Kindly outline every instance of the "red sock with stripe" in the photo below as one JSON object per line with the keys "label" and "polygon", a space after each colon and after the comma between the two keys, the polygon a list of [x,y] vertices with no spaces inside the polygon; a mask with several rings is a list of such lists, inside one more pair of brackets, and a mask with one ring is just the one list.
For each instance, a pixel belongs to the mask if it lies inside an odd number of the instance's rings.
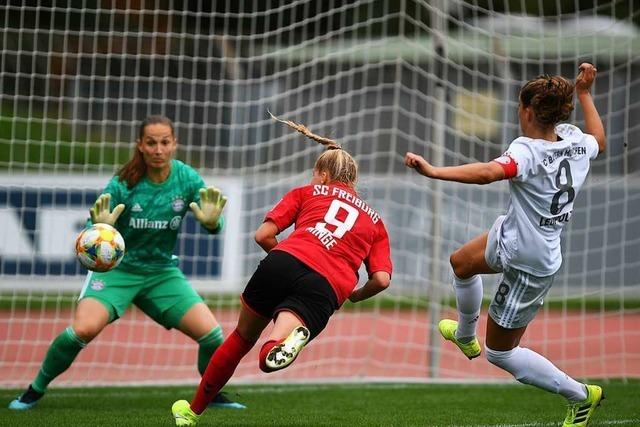
{"label": "red sock with stripe", "polygon": [[270,340],[264,343],[260,350],[259,357],[259,366],[262,371],[266,373],[273,372],[274,370],[270,368],[266,364],[266,358],[271,349],[285,340],[281,339],[279,340]]}
{"label": "red sock with stripe", "polygon": [[190,406],[193,411],[197,414],[201,414],[215,396],[230,379],[242,358],[251,350],[255,343],[246,341],[235,329],[233,332],[215,352],[208,365],[203,375],[195,395]]}

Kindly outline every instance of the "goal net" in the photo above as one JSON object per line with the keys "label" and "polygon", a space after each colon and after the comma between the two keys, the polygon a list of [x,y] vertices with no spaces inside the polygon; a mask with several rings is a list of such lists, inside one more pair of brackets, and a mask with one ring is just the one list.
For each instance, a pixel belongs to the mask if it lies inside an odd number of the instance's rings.
{"label": "goal net", "polygon": [[[239,293],[263,255],[252,236],[267,211],[289,188],[307,183],[321,147],[269,118],[268,112],[308,125],[315,133],[338,139],[360,164],[359,194],[382,214],[390,235],[395,273],[389,291],[363,304],[346,304],[291,368],[268,377],[258,371],[256,349],[240,364],[234,381],[352,381],[503,380],[509,377],[480,358],[470,362],[437,335],[437,320],[454,315],[449,254],[467,240],[487,230],[509,201],[506,183],[478,186],[429,181],[404,168],[403,157],[407,151],[419,152],[438,166],[495,159],[520,132],[516,112],[521,83],[543,72],[573,78],[581,61],[593,62],[599,70],[593,94],[608,135],[608,150],[595,161],[562,238],[564,262],[545,305],[527,331],[523,344],[545,355],[573,377],[628,378],[640,376],[640,148],[640,13],[635,2],[620,0],[592,2],[519,2],[402,0],[222,2],[126,1],[113,8],[98,8],[86,1],[46,2],[8,0],[0,8],[0,304],[0,387],[24,387],[33,379],[52,339],[71,323],[86,273],[74,259],[73,242],[87,216],[87,211],[111,175],[131,157],[140,121],[149,114],[164,114],[174,121],[179,142],[178,157],[200,171],[208,184],[220,187],[228,195],[226,230],[212,238],[188,214],[176,249],[183,271],[206,300],[228,334],[236,324]],[[89,385],[197,382],[196,344],[177,331],[166,331],[133,306],[82,351],[73,366],[52,385]],[[492,298],[499,276],[485,276],[486,303]],[[584,124],[578,106],[570,122]],[[479,334],[484,338],[485,304]]]}

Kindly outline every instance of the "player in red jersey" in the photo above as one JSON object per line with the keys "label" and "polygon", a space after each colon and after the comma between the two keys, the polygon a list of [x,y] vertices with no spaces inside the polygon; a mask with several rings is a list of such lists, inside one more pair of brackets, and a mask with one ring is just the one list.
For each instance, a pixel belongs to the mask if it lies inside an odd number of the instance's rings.
{"label": "player in red jersey", "polygon": [[[172,409],[177,426],[194,425],[211,400],[230,378],[241,360],[254,345],[269,322],[274,319],[274,327],[260,350],[259,365],[264,372],[272,372],[289,366],[308,342],[317,336],[324,328],[333,312],[339,308],[346,299],[355,302],[372,297],[389,286],[392,268],[388,236],[380,215],[358,196],[355,190],[357,178],[357,166],[353,158],[334,141],[311,133],[305,126],[273,117],[325,146],[327,150],[316,160],[311,184],[290,190],[270,212],[255,233],[255,240],[268,254],[260,263],[241,296],[242,305],[236,329],[215,352],[203,376],[192,403],[182,400],[175,402]],[[357,271],[364,261],[370,279],[362,287],[355,289],[358,279]],[[295,223],[295,229],[288,238],[279,243],[276,236]]]}

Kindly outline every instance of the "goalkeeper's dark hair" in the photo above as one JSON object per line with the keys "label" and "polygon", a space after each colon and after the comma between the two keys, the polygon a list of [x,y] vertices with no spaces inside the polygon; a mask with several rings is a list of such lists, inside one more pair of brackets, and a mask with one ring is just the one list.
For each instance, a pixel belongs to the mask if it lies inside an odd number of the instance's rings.
{"label": "goalkeeper's dark hair", "polygon": [[311,132],[305,125],[296,123],[292,121],[280,119],[269,112],[272,118],[277,121],[285,124],[313,140],[325,146],[328,149],[317,158],[314,169],[320,171],[324,171],[329,175],[330,181],[336,181],[347,185],[352,188],[356,187],[358,175],[358,168],[356,163],[352,156],[346,151],[342,147],[337,141],[317,135]]}
{"label": "goalkeeper's dark hair", "polygon": [[[147,172],[147,167],[142,154],[136,145],[133,156],[126,164],[121,167],[117,174],[119,176],[119,180],[127,182],[127,187],[130,189],[137,185]],[[161,124],[168,126],[171,130],[171,134],[175,139],[175,130],[172,121],[166,117],[161,115],[152,115],[145,118],[141,123],[139,127],[137,142],[141,142],[145,135],[146,127],[150,125]]]}
{"label": "goalkeeper's dark hair", "polygon": [[565,121],[569,118],[574,107],[573,100],[574,84],[566,78],[559,76],[540,75],[526,83],[521,89],[519,98],[523,107],[532,107],[535,115],[536,121],[543,127],[553,126],[560,122]]}

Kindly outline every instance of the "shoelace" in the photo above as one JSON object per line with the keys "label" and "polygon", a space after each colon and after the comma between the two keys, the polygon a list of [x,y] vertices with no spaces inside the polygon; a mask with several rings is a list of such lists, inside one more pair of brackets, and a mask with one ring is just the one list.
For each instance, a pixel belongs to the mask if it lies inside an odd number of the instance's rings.
{"label": "shoelace", "polygon": [[568,412],[565,421],[568,422],[572,421],[575,417],[579,406],[579,403],[574,403],[572,404],[568,404]]}

